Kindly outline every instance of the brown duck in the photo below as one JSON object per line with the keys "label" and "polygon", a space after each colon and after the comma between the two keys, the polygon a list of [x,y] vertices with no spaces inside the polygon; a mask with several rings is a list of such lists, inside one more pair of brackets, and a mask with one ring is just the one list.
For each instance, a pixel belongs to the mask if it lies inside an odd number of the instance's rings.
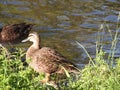
{"label": "brown duck", "polygon": [[31,62],[29,64],[34,70],[40,73],[41,72],[45,73],[45,79],[41,81],[44,83],[47,83],[50,79],[50,74],[55,73],[64,73],[64,69],[68,70],[70,72],[74,72],[78,71],[77,72],[79,71],[77,70],[75,65],[69,61],[65,59],[62,55],[53,49],[52,49],[48,47],[40,47],[40,42],[39,35],[36,32],[30,33],[27,39],[23,40],[22,42],[30,41],[34,43],[29,47],[29,48],[26,53],[26,59],[31,59]]}
{"label": "brown duck", "polygon": [[0,29],[0,43],[2,44],[11,43],[14,44],[22,42],[20,41],[28,37],[30,31],[33,25],[32,24],[20,23],[18,24],[13,24],[5,26],[4,27]]}

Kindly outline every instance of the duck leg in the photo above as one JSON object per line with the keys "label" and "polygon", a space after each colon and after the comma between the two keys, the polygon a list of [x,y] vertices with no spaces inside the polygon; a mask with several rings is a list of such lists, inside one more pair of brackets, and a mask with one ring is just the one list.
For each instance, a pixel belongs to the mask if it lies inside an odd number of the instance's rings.
{"label": "duck leg", "polygon": [[48,83],[46,82],[50,81],[50,74],[48,73],[45,74],[45,79],[41,80],[42,83]]}
{"label": "duck leg", "polygon": [[49,82],[48,84],[48,81],[50,81],[50,74],[48,73],[45,74],[45,79],[41,80],[41,82],[53,87],[57,89],[58,89],[58,88],[57,84],[53,81]]}

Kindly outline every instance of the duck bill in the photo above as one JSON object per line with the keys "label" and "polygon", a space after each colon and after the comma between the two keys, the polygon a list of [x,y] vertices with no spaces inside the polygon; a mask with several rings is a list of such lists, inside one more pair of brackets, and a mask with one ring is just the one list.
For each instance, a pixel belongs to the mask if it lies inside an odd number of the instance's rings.
{"label": "duck bill", "polygon": [[25,42],[29,41],[29,38],[27,38],[23,40],[20,42]]}

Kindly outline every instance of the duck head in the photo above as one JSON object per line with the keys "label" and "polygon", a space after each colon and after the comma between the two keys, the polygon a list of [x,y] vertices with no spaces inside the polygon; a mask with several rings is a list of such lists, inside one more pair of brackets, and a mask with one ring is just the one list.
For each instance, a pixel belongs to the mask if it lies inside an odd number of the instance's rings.
{"label": "duck head", "polygon": [[26,39],[22,40],[22,42],[26,42],[29,41],[35,43],[35,42],[39,42],[39,36],[37,32],[34,32],[30,33]]}

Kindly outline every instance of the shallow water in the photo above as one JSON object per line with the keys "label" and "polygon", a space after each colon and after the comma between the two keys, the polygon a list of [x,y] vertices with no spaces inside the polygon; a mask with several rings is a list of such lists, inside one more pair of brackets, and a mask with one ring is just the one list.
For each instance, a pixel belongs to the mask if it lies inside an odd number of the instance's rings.
{"label": "shallow water", "polygon": [[[120,1],[118,0],[67,0],[0,0],[0,26],[1,26],[13,23],[18,23],[23,22],[36,24],[33,29],[39,33],[40,33],[42,41],[42,45],[51,47],[59,51],[60,52],[69,59],[73,60],[76,64],[81,65],[81,66],[88,63],[89,59],[88,59],[86,54],[81,47],[77,45],[75,41],[77,41],[81,43],[88,51],[92,57],[95,57],[96,43],[96,41],[98,36],[98,32],[99,30],[99,35],[104,36],[102,41],[104,45],[103,49],[107,52],[110,53],[111,41],[112,39],[109,32],[105,27],[104,30],[100,30],[100,25],[106,23],[108,24],[110,29],[113,35],[115,33],[117,22],[117,17],[120,10]],[[119,57],[120,53],[119,47],[119,41],[118,43],[115,57]],[[28,43],[26,44],[21,44],[18,46],[22,47],[26,47],[27,48],[30,44]]]}

